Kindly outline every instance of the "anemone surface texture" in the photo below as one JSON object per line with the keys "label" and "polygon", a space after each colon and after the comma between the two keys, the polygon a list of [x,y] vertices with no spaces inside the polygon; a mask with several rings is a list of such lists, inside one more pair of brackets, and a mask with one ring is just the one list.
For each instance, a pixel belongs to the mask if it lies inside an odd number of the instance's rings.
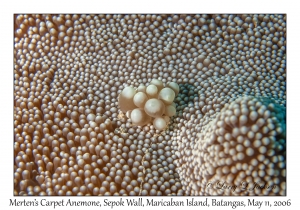
{"label": "anemone surface texture", "polygon": [[[14,195],[196,195],[286,195],[286,14],[277,14],[220,14],[184,14],[172,15],[132,14],[84,15],[16,14],[14,20]],[[120,109],[119,102],[121,92],[130,86],[124,93],[126,97],[140,88],[150,94],[157,94],[157,89],[178,84],[175,97],[174,90],[167,105],[158,100],[162,108],[172,103],[168,109],[169,117],[153,121],[152,104],[145,102],[146,93],[137,95],[135,100],[123,105],[127,106],[137,104],[138,108],[131,116],[135,123]],[[146,122],[140,115],[148,117]],[[143,109],[147,105],[147,115]],[[163,101],[165,96],[158,95]]]}

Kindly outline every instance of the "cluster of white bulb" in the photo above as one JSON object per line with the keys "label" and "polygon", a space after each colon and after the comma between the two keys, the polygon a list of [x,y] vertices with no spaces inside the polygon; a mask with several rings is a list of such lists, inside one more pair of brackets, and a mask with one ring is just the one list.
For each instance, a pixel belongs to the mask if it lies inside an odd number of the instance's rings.
{"label": "cluster of white bulb", "polygon": [[169,122],[170,118],[176,114],[176,106],[173,101],[179,92],[179,88],[178,84],[174,82],[169,82],[164,88],[163,82],[157,79],[153,79],[148,86],[140,85],[137,89],[129,86],[123,89],[119,96],[119,106],[121,111],[126,114],[127,117],[131,119],[133,125],[142,126],[147,124],[153,121],[153,126],[158,130],[162,130],[166,128]]}

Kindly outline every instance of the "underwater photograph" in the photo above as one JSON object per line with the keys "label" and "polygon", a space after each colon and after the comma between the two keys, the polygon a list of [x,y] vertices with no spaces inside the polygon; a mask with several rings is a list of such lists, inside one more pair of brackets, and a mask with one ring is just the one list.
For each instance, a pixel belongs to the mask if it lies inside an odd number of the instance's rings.
{"label": "underwater photograph", "polygon": [[127,196],[286,196],[286,33],[286,14],[225,14],[14,14],[13,95],[14,160],[13,182],[14,196]]}

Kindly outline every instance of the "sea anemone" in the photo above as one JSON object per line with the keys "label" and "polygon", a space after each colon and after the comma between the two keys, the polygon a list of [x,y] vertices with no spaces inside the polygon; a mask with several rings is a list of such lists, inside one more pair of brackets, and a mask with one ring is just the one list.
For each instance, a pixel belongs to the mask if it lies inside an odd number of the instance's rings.
{"label": "sea anemone", "polygon": [[[286,102],[286,15],[276,14],[224,14],[218,15],[195,14],[165,15],[153,14],[124,15],[118,14],[83,15],[15,14],[14,61],[14,195],[286,195],[286,146],[285,110]],[[268,185],[277,187],[271,190],[261,189],[250,191],[207,188],[207,184],[219,181],[238,186],[241,182],[264,182]],[[155,100],[160,108],[158,113],[146,103]],[[148,121],[149,114],[155,118]]]}

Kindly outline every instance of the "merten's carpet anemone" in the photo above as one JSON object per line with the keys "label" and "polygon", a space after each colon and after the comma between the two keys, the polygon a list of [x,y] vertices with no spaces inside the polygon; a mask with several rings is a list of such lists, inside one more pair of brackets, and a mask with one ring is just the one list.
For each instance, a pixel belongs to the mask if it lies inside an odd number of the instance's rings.
{"label": "merten's carpet anemone", "polygon": [[[164,15],[134,15],[103,14],[97,15],[37,15],[15,15],[14,60],[14,195],[286,195],[286,15],[261,14],[215,15],[198,14]],[[257,182],[261,187],[250,190],[240,188],[219,189],[215,186],[217,182],[239,187],[244,182],[250,188]]]}

